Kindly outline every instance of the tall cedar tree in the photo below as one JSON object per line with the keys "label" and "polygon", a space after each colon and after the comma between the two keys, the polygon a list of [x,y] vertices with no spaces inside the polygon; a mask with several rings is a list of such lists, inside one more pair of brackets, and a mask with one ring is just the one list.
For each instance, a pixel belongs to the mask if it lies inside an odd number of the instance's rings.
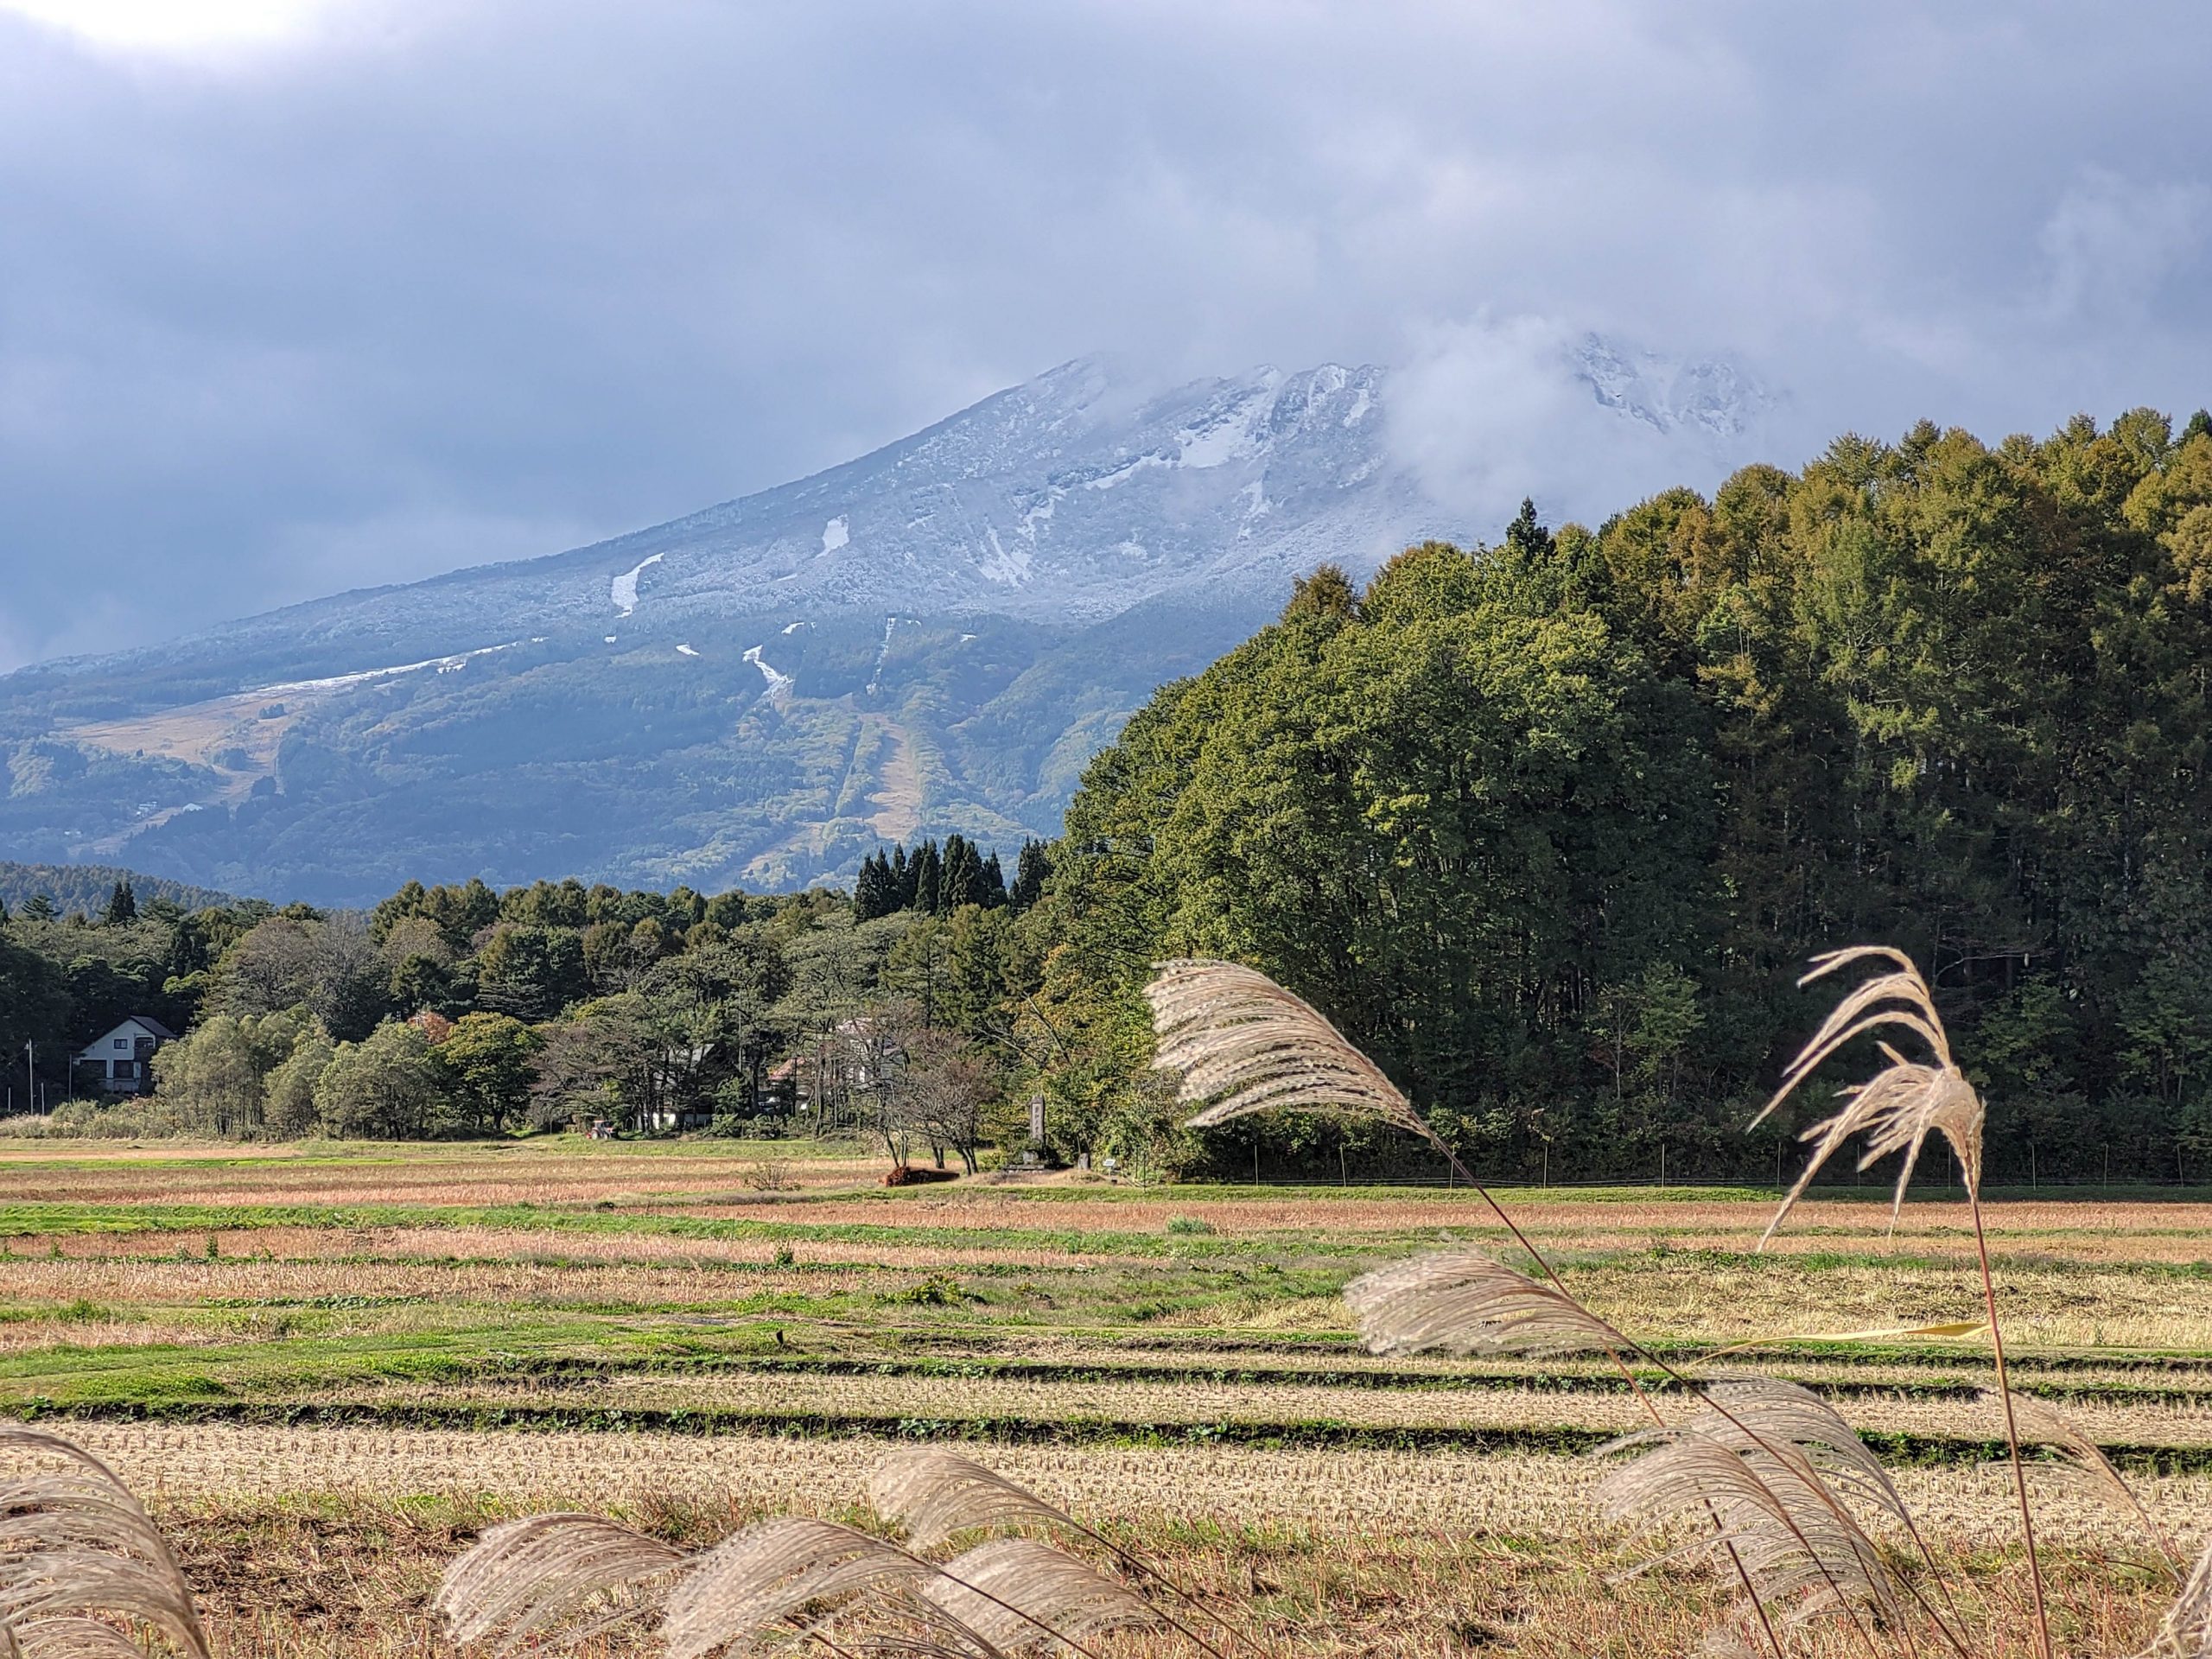
{"label": "tall cedar tree", "polygon": [[1037,903],[1042,895],[1045,883],[1050,873],[1048,856],[1045,844],[1033,839],[1026,839],[1018,857],[1015,878],[1008,895],[1010,906],[1016,911],[1026,911]]}

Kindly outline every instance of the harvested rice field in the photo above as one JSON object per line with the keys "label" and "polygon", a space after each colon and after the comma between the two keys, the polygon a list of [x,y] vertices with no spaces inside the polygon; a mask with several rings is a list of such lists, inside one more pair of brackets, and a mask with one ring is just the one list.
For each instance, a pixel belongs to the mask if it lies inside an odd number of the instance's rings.
{"label": "harvested rice field", "polygon": [[[447,1655],[423,1610],[442,1566],[493,1520],[543,1508],[594,1508],[691,1543],[777,1510],[857,1516],[868,1471],[891,1447],[954,1445],[1171,1565],[1274,1652],[1642,1656],[1694,1651],[1729,1586],[1601,1517],[1594,1447],[1645,1421],[1630,1382],[1601,1361],[1376,1357],[1359,1346],[1340,1292],[1359,1272],[1452,1241],[1507,1249],[1502,1229],[1466,1191],[1134,1187],[1057,1175],[888,1190],[840,1148],[563,1141],[485,1147],[202,1148],[33,1142],[0,1154],[0,1413],[65,1433],[112,1463],[178,1540],[226,1655]],[[2034,1651],[1985,1337],[1878,1334],[1977,1320],[1981,1291],[1965,1211],[1937,1186],[1891,1226],[1879,1187],[1808,1201],[1767,1254],[1754,1252],[1772,1203],[1764,1192],[1501,1192],[1573,1295],[1690,1376],[1772,1375],[1815,1386],[1880,1459],[1919,1518],[1983,1651]],[[2060,1407],[2128,1476],[2177,1549],[2194,1554],[2212,1530],[2212,1203],[1996,1198],[1987,1219],[2017,1389]],[[2063,1652],[2122,1654],[2141,1645],[2172,1589],[2137,1525],[2052,1466],[2033,1475]],[[1637,1377],[1664,1411],[1688,1408],[1656,1370]],[[1101,1652],[1168,1650],[1134,1634],[1107,1640]],[[1813,1633],[1803,1652],[1860,1650]]]}

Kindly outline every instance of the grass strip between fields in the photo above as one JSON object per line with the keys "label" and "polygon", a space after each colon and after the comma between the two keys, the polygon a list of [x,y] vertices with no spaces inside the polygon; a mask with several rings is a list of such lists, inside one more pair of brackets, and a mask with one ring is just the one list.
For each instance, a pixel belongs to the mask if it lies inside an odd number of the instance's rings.
{"label": "grass strip between fields", "polygon": [[[87,1421],[175,1426],[200,1424],[525,1432],[646,1433],[705,1436],[735,1434],[1019,1445],[1142,1446],[1234,1446],[1273,1450],[1332,1449],[1583,1454],[1612,1439],[1614,1431],[1566,1426],[1512,1427],[1379,1427],[1328,1421],[1160,1424],[1098,1418],[1039,1419],[1015,1416],[918,1417],[880,1414],[702,1408],[588,1408],[467,1402],[85,1402],[66,1406],[32,1399],[16,1407],[23,1421]],[[1902,1466],[1962,1466],[1993,1462],[2005,1455],[2001,1440],[1866,1430],[1859,1437],[1887,1464]],[[2191,1447],[2114,1444],[2101,1447],[2116,1466],[2134,1473],[2171,1475],[2212,1473],[2212,1446]]]}

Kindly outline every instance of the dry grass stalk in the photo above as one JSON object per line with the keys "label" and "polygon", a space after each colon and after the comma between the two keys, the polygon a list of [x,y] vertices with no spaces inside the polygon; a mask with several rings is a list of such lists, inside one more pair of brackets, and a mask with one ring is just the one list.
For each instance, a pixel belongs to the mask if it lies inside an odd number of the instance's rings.
{"label": "dry grass stalk", "polygon": [[893,1452],[872,1472],[867,1486],[870,1503],[880,1515],[902,1523],[916,1548],[929,1548],[967,1530],[1036,1524],[1083,1529],[1071,1517],[1018,1484],[956,1452],[930,1448]]}
{"label": "dry grass stalk", "polygon": [[896,1601],[925,1613],[932,1609],[912,1592],[938,1572],[930,1563],[850,1527],[825,1520],[788,1516],[766,1521],[740,1532],[703,1555],[667,1599],[660,1633],[671,1659],[698,1659],[713,1653],[744,1654],[760,1650],[770,1636],[813,1610],[837,1607],[861,1599]]}
{"label": "dry grass stalk", "polygon": [[1505,1352],[1542,1357],[1592,1351],[1623,1354],[1633,1346],[1619,1332],[1556,1288],[1538,1282],[1478,1250],[1462,1248],[1426,1254],[1372,1271],[1349,1284],[1344,1294],[1370,1350],[1381,1355],[1440,1351],[1459,1355]]}
{"label": "dry grass stalk", "polygon": [[2143,1650],[2137,1659],[2212,1659],[2212,1547],[2209,1547],[2192,1570],[2149,1646]]}
{"label": "dry grass stalk", "polygon": [[143,1650],[114,1627],[85,1618],[66,1617],[35,1620],[7,1633],[15,1639],[13,1651],[26,1659],[144,1659]]}
{"label": "dry grass stalk", "polygon": [[[1035,1525],[1067,1529],[1091,1541],[1202,1618],[1221,1624],[1218,1612],[1178,1580],[1006,1477],[957,1452],[932,1448],[893,1452],[873,1471],[867,1486],[871,1503],[880,1515],[903,1523],[914,1547],[926,1548],[946,1541],[960,1533],[986,1529]],[[1199,1631],[1181,1620],[1150,1608],[1151,1617],[1167,1624],[1205,1653],[1218,1656],[1220,1650]]]}
{"label": "dry grass stalk", "polygon": [[1381,1119],[1427,1139],[1430,1132],[1395,1084],[1319,1011],[1260,972],[1238,964],[1205,959],[1177,959],[1161,963],[1146,990],[1158,1039],[1157,1065],[1182,1073],[1179,1098],[1188,1103],[1212,1103],[1191,1120],[1195,1127],[1211,1127],[1253,1113],[1279,1109],[1347,1109]]}
{"label": "dry grass stalk", "polygon": [[[2178,1557],[2171,1541],[2104,1453],[2059,1408],[2037,1397],[2013,1391],[2010,1402],[2023,1441],[2042,1444],[2060,1453],[2063,1462],[2056,1466],[2070,1476],[2080,1489],[2099,1497],[2133,1520],[2147,1539],[2155,1545],[2178,1580]],[[1993,1394],[1984,1390],[1983,1400],[1994,1401]]]}
{"label": "dry grass stalk", "polygon": [[1894,1623],[1903,1612],[1897,1588],[1874,1543],[1821,1484],[1808,1459],[1777,1452],[1771,1442],[1731,1433],[1726,1438],[1686,1425],[1648,1430],[1610,1442],[1600,1453],[1642,1448],[1642,1456],[1608,1474],[1597,1491],[1599,1507],[1608,1520],[1648,1531],[1688,1530],[1686,1540],[1664,1552],[1660,1560],[1705,1559],[1740,1572],[1758,1601],[1799,1620],[1830,1611],[1857,1620],[1866,1611]]}
{"label": "dry grass stalk", "polygon": [[1909,1061],[1886,1042],[1878,1045],[1891,1064],[1872,1077],[1842,1092],[1844,1105],[1836,1114],[1804,1131],[1800,1139],[1816,1143],[1805,1168],[1783,1202],[1761,1243],[1769,1240],[1827,1160],[1856,1135],[1866,1136],[1861,1170],[1896,1153],[1904,1154],[1893,1200],[1893,1224],[1922,1148],[1931,1132],[1942,1135],[1956,1154],[1969,1192],[1979,1192],[1984,1105],[1955,1062],[1929,988],[1908,957],[1888,947],[1866,946],[1824,954],[1800,982],[1806,984],[1857,962],[1877,958],[1894,964],[1893,970],[1869,979],[1847,995],[1793,1061],[1776,1094],[1752,1121],[1752,1128],[1770,1116],[1829,1058],[1856,1038],[1885,1029],[1900,1029],[1920,1038],[1935,1057],[1933,1066]]}
{"label": "dry grass stalk", "polygon": [[1140,1594],[1062,1551],[1030,1538],[1001,1538],[983,1543],[944,1564],[942,1577],[931,1580],[923,1592],[959,1623],[1001,1650],[1009,1652],[1041,1645],[1065,1646],[1107,1630],[1159,1624],[1161,1617]]}
{"label": "dry grass stalk", "polygon": [[669,1572],[687,1559],[684,1552],[598,1516],[565,1512],[537,1516],[493,1527],[447,1568],[431,1606],[457,1644],[474,1643],[504,1631],[499,1652],[509,1652],[598,1602],[601,1615],[555,1643],[564,1648],[658,1605],[659,1598],[646,1596],[608,1603],[644,1581]]}
{"label": "dry grass stalk", "polygon": [[1904,1501],[1879,1460],[1850,1426],[1826,1402],[1800,1384],[1780,1378],[1745,1377],[1715,1381],[1706,1389],[1706,1404],[1687,1424],[1747,1454],[1760,1452],[1780,1457],[1799,1452],[1827,1485],[1910,1526],[1911,1518]]}
{"label": "dry grass stalk", "polygon": [[1816,957],[1802,985],[1859,962],[1885,963],[1889,968],[1848,992],[1792,1063],[1778,1090],[1752,1122],[1761,1122],[1828,1058],[1859,1036],[1900,1030],[1921,1039],[1935,1064],[1910,1062],[1885,1040],[1878,1043],[1889,1065],[1872,1077],[1843,1091],[1844,1107],[1800,1137],[1816,1144],[1806,1168],[1783,1200],[1761,1242],[1762,1249],[1829,1156],[1857,1134],[1867,1137],[1861,1169],[1894,1152],[1903,1155],[1891,1219],[1893,1224],[1920,1152],[1930,1133],[1942,1134],[1959,1161],[1974,1234],[1984,1304],[2043,1659],[2056,1659],[2043,1574],[1980,1200],[1985,1108],[1955,1062],[1929,986],[1908,956],[1888,946],[1859,946]]}
{"label": "dry grass stalk", "polygon": [[[13,1453],[31,1466],[0,1482],[0,1627],[13,1630],[20,1646],[25,1628],[58,1621],[88,1622],[82,1616],[98,1612],[142,1622],[194,1659],[207,1659],[207,1641],[175,1556],[136,1498],[102,1462],[65,1440],[26,1427],[0,1427],[0,1452]],[[70,1639],[66,1627],[54,1639]]]}

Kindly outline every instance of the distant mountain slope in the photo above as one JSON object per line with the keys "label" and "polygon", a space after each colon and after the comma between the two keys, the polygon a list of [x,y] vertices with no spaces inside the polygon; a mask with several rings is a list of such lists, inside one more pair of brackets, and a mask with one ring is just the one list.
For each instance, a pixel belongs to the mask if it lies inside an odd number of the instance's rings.
{"label": "distant mountain slope", "polygon": [[[1411,540],[1468,531],[1428,497],[1385,441],[1390,378],[1376,367],[1259,372],[1156,392],[1126,383],[1106,361],[1084,359],[992,397],[915,435],[823,474],[592,547],[287,607],[151,650],[48,664],[0,679],[0,853],[48,861],[118,861],[199,883],[340,904],[369,901],[410,878],[513,880],[571,874],[637,885],[787,886],[849,873],[878,839],[957,830],[1000,848],[1053,832],[1083,765],[1161,681],[1198,670],[1275,610],[1294,576],[1328,559],[1363,572]],[[1584,378],[1628,419],[1718,428],[1725,385],[1619,350],[1599,379],[1586,345]]]}

